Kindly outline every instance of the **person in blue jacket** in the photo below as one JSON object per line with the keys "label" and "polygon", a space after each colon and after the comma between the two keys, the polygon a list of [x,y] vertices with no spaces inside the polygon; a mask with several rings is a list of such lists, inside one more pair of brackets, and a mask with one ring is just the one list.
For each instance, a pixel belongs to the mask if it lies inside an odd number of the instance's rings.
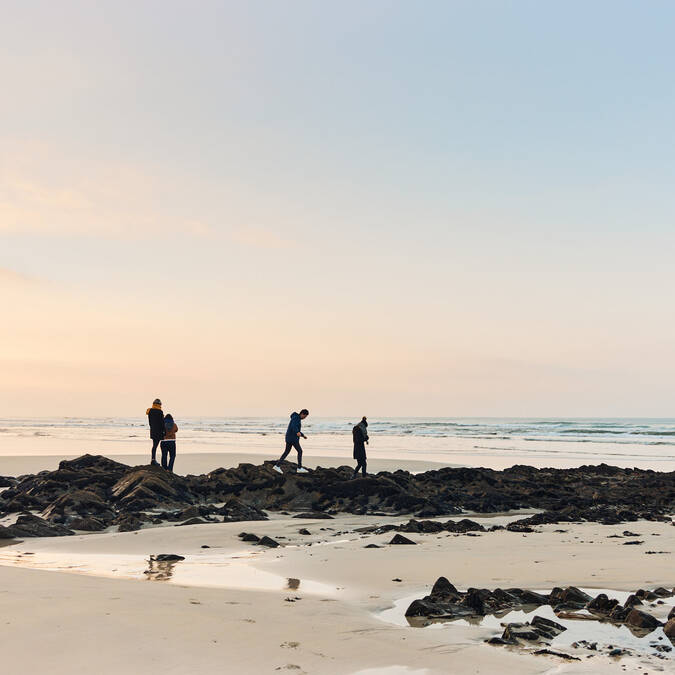
{"label": "person in blue jacket", "polygon": [[273,469],[279,473],[283,473],[280,465],[286,458],[289,454],[292,448],[295,448],[297,455],[297,462],[298,466],[297,473],[308,473],[307,469],[302,467],[302,449],[300,445],[300,438],[307,438],[301,431],[302,422],[309,414],[308,409],[302,409],[300,413],[294,412],[290,415],[290,420],[285,437],[285,450],[281,457],[275,464]]}

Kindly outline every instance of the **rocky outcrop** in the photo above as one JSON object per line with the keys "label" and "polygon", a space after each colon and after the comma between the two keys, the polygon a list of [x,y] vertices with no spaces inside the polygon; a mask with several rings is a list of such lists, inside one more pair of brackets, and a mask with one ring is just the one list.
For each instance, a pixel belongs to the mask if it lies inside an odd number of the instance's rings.
{"label": "rocky outcrop", "polygon": [[20,538],[29,537],[46,537],[74,535],[73,531],[61,525],[51,523],[44,519],[31,514],[23,514],[19,516],[14,524],[5,529],[12,537]]}
{"label": "rocky outcrop", "polygon": [[[594,598],[574,586],[555,588],[548,595],[518,588],[496,589],[485,589],[469,588],[466,592],[459,591],[446,577],[440,577],[433,586],[429,595],[413,601],[404,613],[412,624],[421,621],[449,620],[472,617],[478,618],[488,615],[501,615],[516,610],[527,610],[546,605],[551,606],[556,615],[562,618],[594,619],[624,625],[637,635],[646,635],[663,625],[656,617],[629,605],[630,598],[621,606],[617,600],[609,598],[606,594],[600,594]],[[550,640],[565,629],[562,625],[542,617],[536,617],[530,622],[508,624],[501,638],[490,639],[491,644],[517,644],[520,640],[536,641],[542,638]],[[656,589],[659,593],[674,594],[666,589]],[[675,620],[671,629],[675,632]],[[578,610],[588,610],[579,614]],[[637,598],[636,592],[631,598]]]}
{"label": "rocky outcrop", "polygon": [[605,465],[563,469],[537,469],[519,465],[503,471],[478,468],[444,468],[415,475],[405,471],[385,472],[354,479],[352,467],[318,468],[305,474],[294,473],[294,464],[286,463],[283,475],[272,470],[273,462],[256,465],[246,463],[230,469],[219,468],[205,475],[178,476],[155,466],[129,467],[101,456],[85,455],[77,459],[61,462],[57,470],[4,480],[10,485],[0,493],[0,516],[30,511],[39,513],[50,523],[72,529],[73,521],[85,526],[89,517],[107,526],[118,524],[133,528],[147,516],[148,522],[184,522],[197,518],[208,522],[221,516],[224,522],[265,519],[264,510],[299,512],[297,517],[326,519],[341,511],[355,514],[414,515],[418,517],[400,526],[388,525],[384,527],[408,533],[444,532],[471,535],[485,531],[484,527],[472,520],[439,522],[418,519],[456,514],[466,510],[488,512],[540,507],[545,512],[509,524],[506,529],[527,533],[538,524],[589,520],[605,523],[628,522],[639,519],[664,520],[675,510],[675,474],[613,467]]}

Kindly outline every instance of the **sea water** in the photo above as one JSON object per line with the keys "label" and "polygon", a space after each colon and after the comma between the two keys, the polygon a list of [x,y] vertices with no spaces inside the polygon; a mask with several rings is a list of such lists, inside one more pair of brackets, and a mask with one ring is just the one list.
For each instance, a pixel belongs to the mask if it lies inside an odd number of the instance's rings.
{"label": "sea water", "polygon": [[[675,419],[525,418],[373,418],[369,418],[369,458],[428,461],[452,465],[486,466],[499,469],[518,464],[563,468],[603,462],[623,467],[648,468],[663,471],[675,471]],[[139,455],[147,453],[149,441],[146,416],[129,418],[66,418],[0,419],[0,456],[50,455],[73,456],[87,452],[111,455]],[[282,446],[288,417],[185,417],[173,414],[180,428],[178,436],[180,453],[248,453],[275,456]],[[343,457],[351,464],[351,428],[359,419],[346,417],[309,417],[302,425],[309,439],[303,443],[307,456]]]}

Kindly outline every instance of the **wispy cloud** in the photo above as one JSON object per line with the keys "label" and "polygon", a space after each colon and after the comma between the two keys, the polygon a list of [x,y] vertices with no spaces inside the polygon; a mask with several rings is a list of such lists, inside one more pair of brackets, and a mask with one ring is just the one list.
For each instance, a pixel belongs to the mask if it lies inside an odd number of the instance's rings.
{"label": "wispy cloud", "polygon": [[3,151],[0,155],[0,233],[36,234],[59,237],[76,236],[143,239],[161,232],[198,237],[214,236],[215,230],[203,216],[200,203],[184,193],[181,176],[168,173],[161,174],[150,167],[101,161],[81,160],[38,142],[10,142],[0,139]]}

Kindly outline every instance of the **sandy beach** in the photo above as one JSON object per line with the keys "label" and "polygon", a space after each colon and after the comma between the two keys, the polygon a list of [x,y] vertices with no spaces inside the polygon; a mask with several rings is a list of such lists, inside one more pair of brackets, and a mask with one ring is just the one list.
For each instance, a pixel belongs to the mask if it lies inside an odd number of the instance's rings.
{"label": "sandy beach", "polygon": [[[364,535],[353,531],[368,524],[397,523],[403,519],[342,515],[330,520],[306,520],[276,515],[270,521],[156,527],[135,532],[32,539],[0,547],[0,575],[5,621],[6,666],[39,672],[68,673],[89,669],[94,662],[99,673],[131,672],[352,673],[500,673],[673,672],[674,663],[646,653],[617,658],[564,646],[559,649],[582,660],[566,662],[559,657],[527,653],[522,649],[489,646],[482,641],[502,631],[458,622],[425,628],[407,627],[400,600],[425,595],[438,576],[445,575],[458,587],[549,589],[559,585],[623,591],[674,585],[671,554],[646,555],[644,550],[675,551],[675,530],[670,523],[639,522],[629,525],[646,545],[623,546],[625,525],[573,524],[543,526],[532,535],[499,530],[475,536],[424,534],[409,535],[417,546],[390,546],[391,533]],[[186,558],[154,575],[145,575],[150,554],[175,553]],[[273,537],[283,545],[269,550],[243,542],[237,536],[243,530]],[[482,524],[505,524],[519,516],[475,517]],[[364,548],[373,542],[383,548]],[[33,648],[38,635],[41,649]],[[303,527],[312,534],[299,535]]]}

